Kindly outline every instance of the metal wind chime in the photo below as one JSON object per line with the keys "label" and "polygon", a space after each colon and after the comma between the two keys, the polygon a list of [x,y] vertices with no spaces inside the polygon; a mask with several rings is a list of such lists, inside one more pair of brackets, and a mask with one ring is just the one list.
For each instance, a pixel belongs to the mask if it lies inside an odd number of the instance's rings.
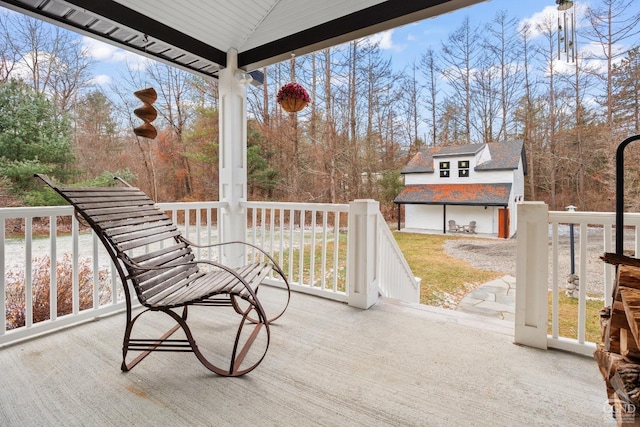
{"label": "metal wind chime", "polygon": [[575,14],[573,9],[574,3],[573,1],[563,0],[556,0],[558,12],[558,59],[561,60],[564,52],[567,62],[573,63],[576,59],[576,42],[575,19]]}

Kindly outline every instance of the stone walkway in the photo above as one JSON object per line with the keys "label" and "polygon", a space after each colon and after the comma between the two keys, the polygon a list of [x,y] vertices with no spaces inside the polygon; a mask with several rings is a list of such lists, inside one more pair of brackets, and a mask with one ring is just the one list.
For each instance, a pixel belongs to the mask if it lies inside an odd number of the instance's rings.
{"label": "stone walkway", "polygon": [[460,302],[456,310],[490,317],[515,322],[515,308],[516,280],[514,276],[507,275],[486,283],[482,285],[464,297]]}

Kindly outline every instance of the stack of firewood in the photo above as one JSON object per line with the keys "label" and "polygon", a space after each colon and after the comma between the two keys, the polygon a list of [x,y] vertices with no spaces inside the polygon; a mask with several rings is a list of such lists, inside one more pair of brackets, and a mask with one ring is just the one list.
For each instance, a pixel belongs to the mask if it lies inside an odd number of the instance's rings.
{"label": "stack of firewood", "polygon": [[594,356],[606,384],[607,394],[610,403],[613,407],[613,414],[620,426],[640,426],[640,265],[640,260],[613,254],[606,254],[601,258],[606,262],[618,265],[617,278],[613,294],[613,304],[601,310],[600,315],[600,323],[602,335],[602,343],[598,344]]}

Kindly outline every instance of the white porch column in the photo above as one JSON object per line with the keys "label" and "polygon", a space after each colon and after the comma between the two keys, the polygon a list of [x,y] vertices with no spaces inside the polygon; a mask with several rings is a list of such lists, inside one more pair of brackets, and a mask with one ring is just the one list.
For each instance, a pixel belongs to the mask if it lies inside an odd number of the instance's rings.
{"label": "white porch column", "polygon": [[548,234],[548,206],[542,202],[524,202],[517,205],[517,247],[516,270],[517,283],[516,298],[515,343],[543,349],[547,349],[548,307],[548,247],[549,243]]}
{"label": "white porch column", "polygon": [[368,310],[378,299],[378,273],[379,263],[378,256],[377,223],[379,207],[379,202],[372,200],[365,200],[361,199],[350,202],[348,226],[348,276],[349,282],[348,305]]}
{"label": "white porch column", "polygon": [[[244,241],[246,237],[246,218],[244,210],[240,206],[240,201],[246,201],[246,184],[247,180],[246,157],[247,138],[246,133],[247,124],[246,115],[246,86],[238,82],[234,77],[237,70],[237,51],[231,49],[227,54],[227,67],[219,73],[219,189],[220,201],[227,202],[227,207],[221,211],[219,230],[221,242],[236,241]],[[224,246],[222,262],[230,266],[236,267],[244,264],[244,251],[240,245]]]}

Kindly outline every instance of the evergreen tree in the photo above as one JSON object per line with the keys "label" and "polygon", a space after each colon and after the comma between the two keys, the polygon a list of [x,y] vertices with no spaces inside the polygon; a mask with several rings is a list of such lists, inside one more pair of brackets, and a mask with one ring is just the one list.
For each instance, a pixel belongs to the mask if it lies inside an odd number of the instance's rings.
{"label": "evergreen tree", "polygon": [[9,179],[12,183],[12,192],[24,196],[24,192],[34,187],[33,172],[45,172],[60,180],[66,180],[71,173],[74,159],[71,149],[69,121],[65,115],[57,114],[52,103],[42,94],[37,92],[22,81],[12,80],[0,84],[0,175]]}

